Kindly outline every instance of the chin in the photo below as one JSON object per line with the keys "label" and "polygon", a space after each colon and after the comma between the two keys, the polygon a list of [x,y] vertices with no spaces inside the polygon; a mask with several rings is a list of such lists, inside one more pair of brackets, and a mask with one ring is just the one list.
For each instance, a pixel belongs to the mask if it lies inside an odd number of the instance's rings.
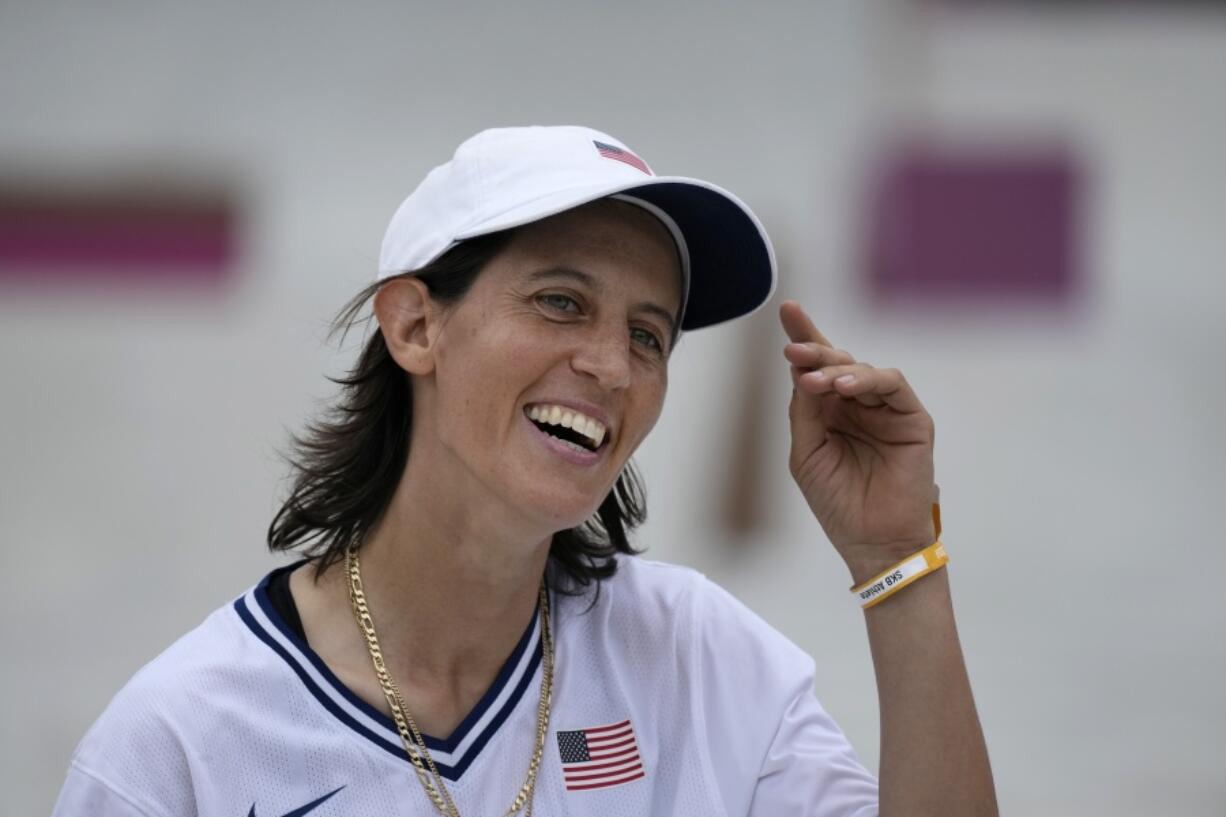
{"label": "chin", "polygon": [[548,528],[551,533],[578,527],[594,515],[607,495],[607,490],[598,497],[594,497],[590,494],[576,494],[573,489],[565,493],[552,493],[536,495],[529,504],[537,510],[537,515]]}

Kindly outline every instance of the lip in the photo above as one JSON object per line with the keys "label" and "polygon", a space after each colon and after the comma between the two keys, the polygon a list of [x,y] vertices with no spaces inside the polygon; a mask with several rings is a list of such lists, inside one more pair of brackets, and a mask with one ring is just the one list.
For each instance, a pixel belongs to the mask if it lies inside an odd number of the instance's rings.
{"label": "lip", "polygon": [[523,416],[525,423],[529,426],[531,431],[549,450],[570,463],[582,466],[593,466],[604,457],[609,445],[603,445],[595,451],[581,451],[571,447],[537,427],[527,416],[526,411]]}

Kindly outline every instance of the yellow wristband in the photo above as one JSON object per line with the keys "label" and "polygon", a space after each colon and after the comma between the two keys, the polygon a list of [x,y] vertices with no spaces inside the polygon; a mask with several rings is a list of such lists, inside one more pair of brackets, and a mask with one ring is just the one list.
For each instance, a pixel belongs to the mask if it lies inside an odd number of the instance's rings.
{"label": "yellow wristband", "polygon": [[861,585],[852,589],[863,609],[867,609],[879,603],[916,580],[944,566],[949,560],[942,542],[938,539],[934,544],[907,558]]}

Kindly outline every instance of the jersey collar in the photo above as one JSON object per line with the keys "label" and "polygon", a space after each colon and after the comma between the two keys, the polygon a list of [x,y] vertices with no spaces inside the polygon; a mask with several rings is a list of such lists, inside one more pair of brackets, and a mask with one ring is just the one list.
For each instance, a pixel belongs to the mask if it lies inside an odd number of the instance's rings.
{"label": "jersey collar", "polygon": [[[308,644],[289,627],[272,604],[267,589],[275,570],[234,603],[234,609],[244,624],[285,662],[312,696],[339,721],[382,749],[407,762],[408,758],[393,720],[360,698],[340,681]],[[447,738],[423,735],[430,754],[443,777],[453,781],[458,780],[514,710],[532,683],[542,659],[539,609],[489,688],[473,709]]]}

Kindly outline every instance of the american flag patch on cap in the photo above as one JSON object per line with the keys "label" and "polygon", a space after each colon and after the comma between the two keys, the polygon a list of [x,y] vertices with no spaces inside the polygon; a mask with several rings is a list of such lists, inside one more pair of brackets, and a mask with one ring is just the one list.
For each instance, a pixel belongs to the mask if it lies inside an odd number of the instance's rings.
{"label": "american flag patch on cap", "polygon": [[572,731],[558,731],[557,737],[566,787],[569,791],[588,790],[618,785],[640,779],[645,773],[630,719],[618,723]]}
{"label": "american flag patch on cap", "polygon": [[594,145],[601,156],[623,162],[649,175],[654,175],[646,163],[634,154],[622,148],[602,142],[593,140]]}

